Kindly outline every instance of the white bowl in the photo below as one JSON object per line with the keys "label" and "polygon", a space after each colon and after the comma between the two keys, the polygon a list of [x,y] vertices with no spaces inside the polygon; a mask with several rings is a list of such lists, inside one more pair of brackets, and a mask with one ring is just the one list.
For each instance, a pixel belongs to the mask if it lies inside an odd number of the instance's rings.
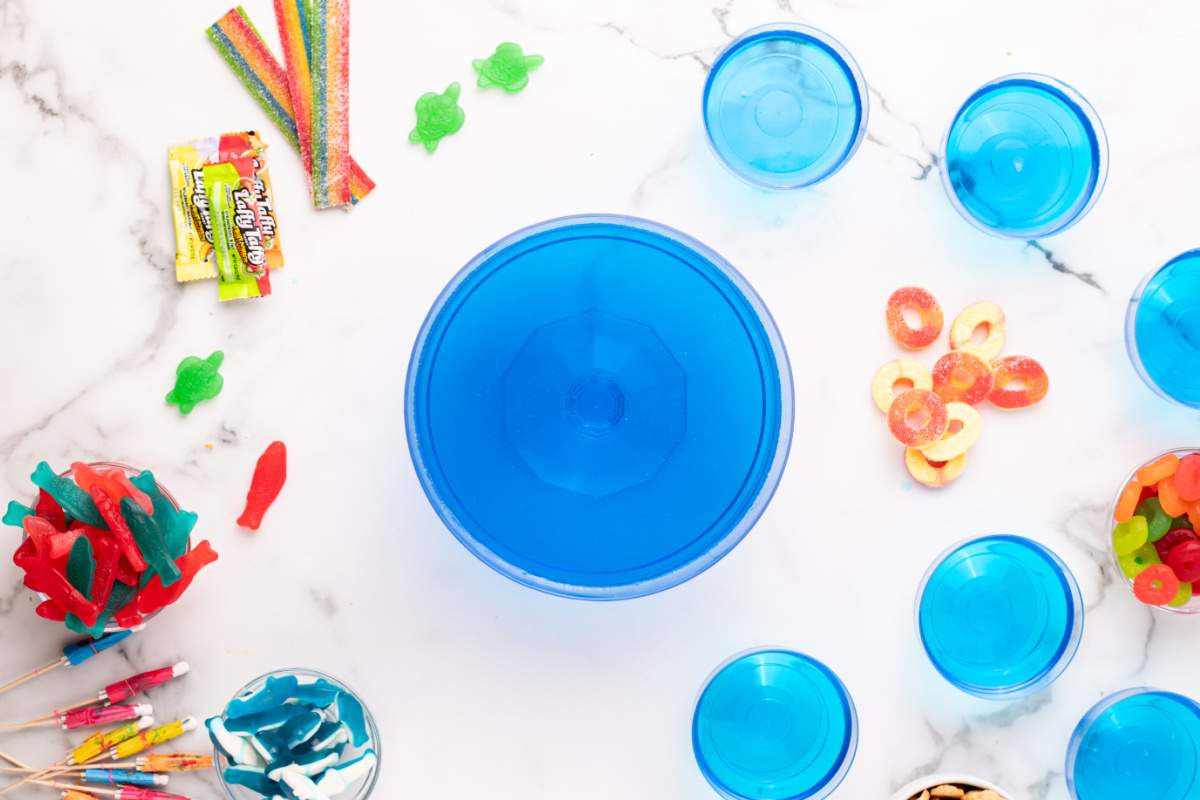
{"label": "white bowl", "polygon": [[906,800],[918,794],[924,789],[931,789],[942,784],[964,784],[974,786],[980,789],[990,789],[1002,795],[1007,800],[1020,800],[1016,795],[988,781],[975,777],[960,774],[946,773],[931,775],[915,780],[903,787],[892,796],[891,800]]}

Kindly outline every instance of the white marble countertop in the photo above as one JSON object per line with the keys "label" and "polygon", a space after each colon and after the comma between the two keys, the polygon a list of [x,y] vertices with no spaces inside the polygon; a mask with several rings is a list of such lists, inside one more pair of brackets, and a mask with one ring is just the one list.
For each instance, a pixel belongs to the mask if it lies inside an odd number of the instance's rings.
{"label": "white marble countertop", "polygon": [[[384,732],[384,770],[377,797],[713,798],[692,759],[688,724],[701,681],[728,654],[760,643],[785,644],[821,658],[842,676],[858,704],[862,734],[856,763],[836,797],[881,800],[907,779],[936,769],[974,772],[1034,800],[1067,798],[1062,772],[1067,739],[1082,713],[1106,693],[1142,683],[1194,694],[1200,645],[1196,620],[1153,614],[1135,602],[1107,564],[1104,515],[1118,481],[1137,462],[1168,447],[1197,443],[1196,414],[1163,403],[1138,381],[1125,355],[1121,327],[1129,293],[1146,271],[1196,243],[1200,107],[1191,100],[1200,12],[1182,0],[1016,0],[998,7],[944,0],[730,0],[714,8],[692,0],[356,2],[353,26],[353,152],[380,187],[352,213],[316,213],[306,200],[301,165],[202,36],[224,4],[0,0],[0,329],[0,492],[24,499],[34,463],[110,459],[147,466],[201,518],[199,530],[222,555],[182,601],[121,650],[0,700],[0,718],[18,717],[137,670],[187,658],[194,673],[154,698],[162,715],[214,713],[243,682],[275,666],[311,666],[343,677],[368,700]],[[423,496],[406,453],[402,408],[406,360],[424,313],[445,282],[478,250],[516,228],[556,215],[597,211],[643,215],[689,232],[729,258],[765,298],[791,351],[798,410],[791,460],[774,501],[748,538],[717,566],[681,587],[641,600],[598,605],[546,596],[503,579],[467,553],[444,528]],[[980,532],[1022,532],[1055,548],[1080,580],[1088,623],[1077,661],[1051,689],[1013,706],[976,702],[941,682],[923,656],[912,623],[913,592],[930,560],[950,542]],[[855,54],[871,87],[870,135],[855,158],[836,178],[810,191],[766,195],[734,180],[706,149],[698,107],[707,64],[731,34],[779,18],[826,28]],[[1099,110],[1112,146],[1109,186],[1090,216],[1064,235],[1035,244],[989,238],[963,222],[943,195],[935,151],[950,114],[976,85],[1009,71],[1044,71],[1077,86]],[[990,413],[964,478],[941,493],[914,487],[868,396],[871,372],[896,353],[879,320],[889,291],[913,282],[934,290],[949,314],[977,298],[998,301],[1009,315],[1009,351],[1036,356],[1052,375],[1050,396],[1033,412]],[[165,160],[169,143],[251,126],[268,138],[288,265],[268,301],[218,306],[212,286],[176,286]],[[8,562],[0,566],[0,675],[46,662],[69,634],[33,615],[33,600]],[[257,535],[234,527],[255,458],[276,437],[290,448],[290,483]],[[406,142],[417,95],[461,80],[467,124],[432,156]],[[509,39],[547,58],[521,96],[475,91],[469,62]],[[226,390],[185,418],[162,402],[180,358],[224,349]],[[0,748],[31,760],[60,754],[64,735],[3,735]],[[246,8],[275,45],[269,1],[249,0]],[[217,797],[214,781],[177,783],[196,797]]]}

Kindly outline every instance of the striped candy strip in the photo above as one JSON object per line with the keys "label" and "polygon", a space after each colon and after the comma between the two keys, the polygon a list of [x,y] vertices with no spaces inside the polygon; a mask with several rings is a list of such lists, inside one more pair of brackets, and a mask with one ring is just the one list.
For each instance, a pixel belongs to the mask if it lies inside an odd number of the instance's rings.
{"label": "striped candy strip", "polygon": [[309,33],[312,53],[310,67],[312,82],[312,182],[314,201],[318,207],[339,206],[349,202],[348,156],[349,152],[349,0],[311,0],[309,19]]}
{"label": "striped candy strip", "polygon": [[274,0],[274,11],[283,52],[287,89],[292,100],[293,114],[300,152],[306,173],[312,176],[312,83],[309,60],[308,11],[304,0]]}
{"label": "striped candy strip", "polygon": [[[228,12],[208,29],[207,36],[240,81],[293,147],[299,150],[299,140],[286,76],[283,68],[270,52],[262,38],[242,8],[238,7]],[[351,202],[356,202],[367,196],[375,187],[375,183],[352,158],[348,157]]]}

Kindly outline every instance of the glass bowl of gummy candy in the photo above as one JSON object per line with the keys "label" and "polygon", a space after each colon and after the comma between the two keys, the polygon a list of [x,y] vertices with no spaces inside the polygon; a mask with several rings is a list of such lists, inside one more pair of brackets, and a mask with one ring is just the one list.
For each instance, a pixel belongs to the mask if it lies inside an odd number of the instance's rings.
{"label": "glass bowl of gummy candy", "polygon": [[1178,448],[1158,455],[1133,470],[1122,483],[1109,514],[1109,546],[1115,564],[1140,602],[1173,613],[1200,614],[1200,536],[1196,531],[1200,520],[1200,448]]}
{"label": "glass bowl of gummy candy", "polygon": [[377,781],[381,758],[380,734],[370,710],[344,682],[312,669],[288,668],[265,674],[241,688],[220,715],[206,720],[220,782],[229,800],[270,800],[275,797],[326,798],[345,800],[364,800],[371,795]]}
{"label": "glass bowl of gummy candy", "polygon": [[192,548],[191,535],[198,515],[183,508],[149,471],[114,462],[73,463],[68,471],[56,472],[45,461],[39,463],[30,478],[39,491],[31,506],[10,500],[2,522],[23,529],[24,537],[12,560],[25,573],[24,584],[42,599],[35,612],[48,620],[64,623],[71,631],[94,636],[143,624],[180,598],[200,570],[218,559],[207,540]]}

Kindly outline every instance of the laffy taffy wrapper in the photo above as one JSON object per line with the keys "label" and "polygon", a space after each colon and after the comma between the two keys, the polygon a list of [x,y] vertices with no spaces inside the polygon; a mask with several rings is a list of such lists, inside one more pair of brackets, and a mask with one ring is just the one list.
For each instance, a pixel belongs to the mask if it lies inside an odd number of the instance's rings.
{"label": "laffy taffy wrapper", "polygon": [[265,144],[254,130],[241,132],[222,134],[219,141],[218,156],[221,161],[243,158],[250,158],[259,226],[263,237],[266,254],[266,267],[271,270],[282,268],[284,264],[271,180],[267,164]]}
{"label": "laffy taffy wrapper", "polygon": [[249,158],[240,158],[203,167],[203,178],[212,218],[214,253],[219,284],[218,295],[220,301],[266,296],[270,294],[264,239],[257,221],[257,207],[252,177],[253,169]]}
{"label": "laffy taffy wrapper", "polygon": [[169,151],[169,168],[172,191],[172,211],[176,240],[176,279],[181,282],[216,277],[215,267],[212,262],[213,242],[210,209],[203,181],[203,167],[216,160],[218,142],[214,137],[172,147]]}

